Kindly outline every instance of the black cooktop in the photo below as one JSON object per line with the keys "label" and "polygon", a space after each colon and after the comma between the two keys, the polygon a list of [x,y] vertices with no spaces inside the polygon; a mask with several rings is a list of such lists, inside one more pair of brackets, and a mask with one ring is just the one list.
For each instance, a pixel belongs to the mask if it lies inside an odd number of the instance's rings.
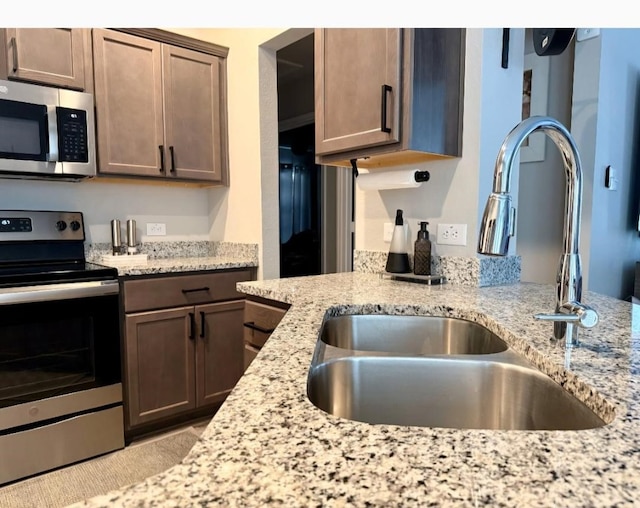
{"label": "black cooktop", "polygon": [[0,265],[0,287],[12,287],[71,282],[78,282],[107,280],[117,278],[118,273],[116,268],[104,266],[79,260],[79,261],[34,264],[18,264]]}
{"label": "black cooktop", "polygon": [[83,213],[73,211],[18,210],[0,210],[0,288],[71,282],[80,282],[116,279],[118,275],[116,268],[86,262],[84,245],[85,237]]}

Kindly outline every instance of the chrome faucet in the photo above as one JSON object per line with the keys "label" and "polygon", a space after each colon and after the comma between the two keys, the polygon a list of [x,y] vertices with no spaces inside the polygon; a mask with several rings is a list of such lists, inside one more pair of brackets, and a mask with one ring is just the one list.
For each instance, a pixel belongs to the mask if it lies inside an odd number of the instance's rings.
{"label": "chrome faucet", "polygon": [[582,276],[580,255],[578,251],[579,245],[582,190],[582,171],[580,158],[574,141],[568,130],[559,122],[551,117],[541,116],[534,116],[524,120],[514,127],[504,140],[496,161],[493,184],[493,191],[488,198],[482,219],[478,245],[478,252],[482,254],[503,256],[507,254],[509,239],[515,232],[515,208],[511,207],[510,184],[511,173],[517,153],[525,139],[535,131],[542,131],[551,138],[562,154],[567,182],[566,189],[563,241],[564,251],[560,259],[556,280],[557,285],[555,313],[551,314],[535,314],[536,319],[554,321],[554,338],[567,345],[577,345],[577,330],[574,325],[589,329],[597,324],[598,316],[595,310],[581,302],[582,292]]}

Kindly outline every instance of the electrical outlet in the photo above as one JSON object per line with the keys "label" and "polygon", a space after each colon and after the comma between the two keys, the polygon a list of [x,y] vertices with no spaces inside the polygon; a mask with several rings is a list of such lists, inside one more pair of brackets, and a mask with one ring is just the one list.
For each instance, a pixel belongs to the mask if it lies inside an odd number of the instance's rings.
{"label": "electrical outlet", "polygon": [[463,246],[467,244],[467,224],[438,224],[437,229],[437,243],[445,245],[456,245]]}
{"label": "electrical outlet", "polygon": [[146,226],[148,236],[166,236],[166,223],[147,223]]}

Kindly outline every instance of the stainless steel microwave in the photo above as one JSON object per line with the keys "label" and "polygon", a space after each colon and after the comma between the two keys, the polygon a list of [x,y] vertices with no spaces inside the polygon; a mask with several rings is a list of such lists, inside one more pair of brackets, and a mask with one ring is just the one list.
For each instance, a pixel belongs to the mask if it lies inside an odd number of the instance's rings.
{"label": "stainless steel microwave", "polygon": [[0,178],[41,179],[75,181],[94,176],[96,172],[94,107],[93,94],[57,88],[0,80]]}

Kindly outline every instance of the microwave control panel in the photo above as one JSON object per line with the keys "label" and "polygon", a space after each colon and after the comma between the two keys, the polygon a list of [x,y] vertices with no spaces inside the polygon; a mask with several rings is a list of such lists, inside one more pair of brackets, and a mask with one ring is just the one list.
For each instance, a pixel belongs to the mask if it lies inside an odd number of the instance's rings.
{"label": "microwave control panel", "polygon": [[59,153],[60,161],[65,162],[82,162],[87,163],[89,159],[87,136],[87,113],[83,110],[60,107],[56,107],[57,116],[58,136]]}

